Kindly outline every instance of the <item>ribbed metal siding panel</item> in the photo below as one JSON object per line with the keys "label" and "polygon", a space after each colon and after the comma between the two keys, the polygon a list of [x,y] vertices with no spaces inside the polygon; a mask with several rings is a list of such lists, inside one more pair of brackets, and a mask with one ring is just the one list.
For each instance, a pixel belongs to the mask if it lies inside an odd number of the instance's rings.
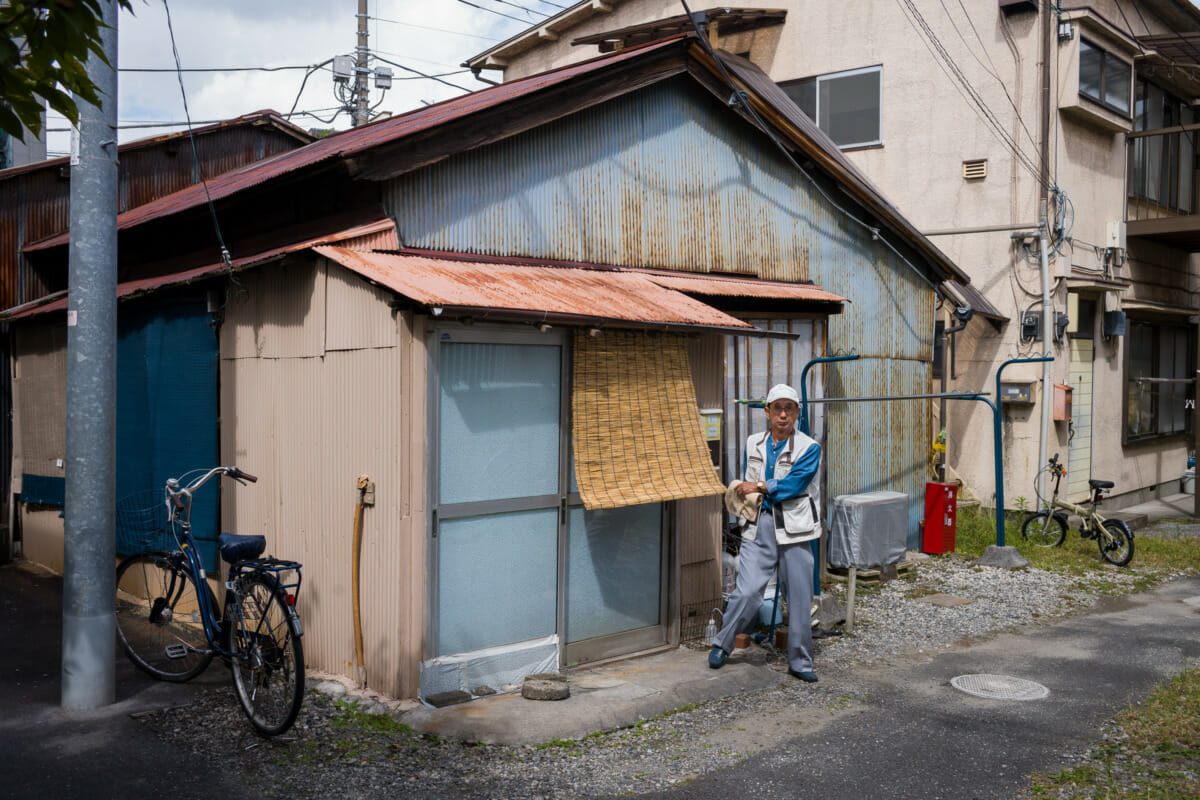
{"label": "ribbed metal siding panel", "polygon": [[[824,323],[822,319],[747,318],[756,327],[797,334],[799,338],[792,340],[725,337],[725,381],[724,480],[726,484],[741,475],[744,445],[749,434],[766,430],[768,421],[763,410],[736,403],[736,399],[762,399],[773,384],[786,383],[800,391],[800,379],[804,366],[823,351]],[[819,442],[822,432],[821,416],[824,412],[819,404],[809,407],[812,434]],[[809,371],[810,397],[822,396],[822,375],[819,367]]]}
{"label": "ribbed metal siding panel", "polygon": [[[925,457],[930,444],[930,400],[897,400],[876,402],[832,403],[826,408],[827,436],[826,480],[828,500],[840,495],[886,490],[902,492],[909,496],[907,542],[910,549],[918,549],[918,523],[923,513],[924,484],[926,479]],[[830,397],[871,397],[926,393],[931,390],[930,365],[924,362],[876,358],[863,358],[856,361],[830,364],[826,388]]]}
{"label": "ribbed metal siding panel", "polygon": [[[226,492],[222,520],[227,529],[266,534],[270,552],[305,563],[305,583],[298,600],[305,627],[306,659],[310,668],[353,675],[352,527],[358,475],[368,475],[375,484],[375,504],[364,512],[360,595],[368,685],[393,696],[415,697],[423,636],[425,548],[424,475],[425,432],[423,342],[413,340],[413,317],[402,314],[390,345],[326,352],[320,357],[233,357],[235,345],[247,340],[240,328],[270,326],[277,329],[298,310],[295,298],[263,292],[257,303],[230,307],[222,331],[222,458],[260,474],[258,485]],[[371,316],[380,300],[367,297],[359,313]],[[307,326],[324,327],[324,315],[306,315]],[[325,292],[313,291],[309,298],[314,305]]]}
{"label": "ribbed metal siding panel", "polygon": [[411,247],[703,271],[718,270],[747,272],[768,278],[793,281],[809,279],[810,250],[814,241],[871,239],[868,233],[836,225],[829,206],[759,135],[748,135],[744,123],[687,80],[666,82],[495,144],[473,150],[389,182],[384,194],[389,213],[397,220],[399,237]]}
{"label": "ribbed metal siding panel", "polygon": [[934,299],[932,289],[899,258],[875,245],[871,248],[864,246],[830,253],[815,271],[814,279],[820,284],[844,295],[851,300],[843,314],[831,317],[830,346],[833,351],[856,352],[863,356],[877,356],[931,362],[934,325]]}
{"label": "ribbed metal siding panel", "polygon": [[388,303],[394,297],[390,291],[370,284],[339,265],[325,261],[325,351],[332,351],[395,346],[398,325],[401,317],[393,312]]}

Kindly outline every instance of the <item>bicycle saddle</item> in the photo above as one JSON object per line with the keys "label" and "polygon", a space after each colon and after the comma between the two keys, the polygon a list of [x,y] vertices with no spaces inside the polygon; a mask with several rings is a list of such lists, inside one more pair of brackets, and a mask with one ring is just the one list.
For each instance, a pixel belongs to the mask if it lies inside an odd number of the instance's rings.
{"label": "bicycle saddle", "polygon": [[261,535],[241,535],[229,533],[221,533],[218,538],[218,543],[221,556],[225,561],[231,564],[241,561],[257,558],[265,551],[266,547],[265,537]]}
{"label": "bicycle saddle", "polygon": [[1108,481],[1089,479],[1088,484],[1094,489],[1105,489],[1113,487],[1115,485],[1113,481]]}

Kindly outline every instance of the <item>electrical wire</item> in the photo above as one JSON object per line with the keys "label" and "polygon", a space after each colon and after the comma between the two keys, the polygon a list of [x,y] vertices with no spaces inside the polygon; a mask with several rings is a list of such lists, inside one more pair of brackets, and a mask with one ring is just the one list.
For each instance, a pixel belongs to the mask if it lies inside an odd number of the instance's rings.
{"label": "electrical wire", "polygon": [[912,0],[896,0],[902,11],[938,64],[951,80],[955,87],[1003,144],[1032,176],[1043,189],[1048,188],[1041,177],[1037,161],[1022,150],[1019,142],[1012,137],[966,76]]}
{"label": "electrical wire", "polygon": [[871,233],[873,239],[881,242],[922,280],[934,290],[936,296],[941,296],[938,286],[884,237],[879,227],[873,226],[857,217],[833,199],[794,157],[789,149],[783,144],[750,103],[747,102],[745,92],[739,90],[723,63],[704,34],[687,4],[686,0],[680,0],[701,45],[718,68],[722,78],[733,93],[729,101],[730,106],[741,106],[752,119],[754,123],[772,142],[784,157],[833,208]]}
{"label": "electrical wire", "polygon": [[312,67],[304,65],[288,65],[275,67],[218,67],[184,68],[180,69],[166,68],[120,67],[118,72],[143,73],[174,73],[178,72],[189,73],[232,72],[274,72],[292,70],[306,70]]}
{"label": "electrical wire", "polygon": [[291,108],[287,115],[285,115],[285,119],[289,119],[295,112],[296,107],[305,88],[308,79],[316,70],[326,65],[332,63],[332,58],[309,68],[304,77],[298,92]]}
{"label": "electrical wire", "polygon": [[456,0],[465,5],[494,14],[498,16],[513,20],[528,26],[530,21],[523,19],[478,5],[467,0]]}
{"label": "electrical wire", "polygon": [[373,57],[377,60],[398,68],[415,74],[421,77],[435,81],[467,93],[472,93],[474,90],[460,86],[445,80],[440,77],[421,72],[405,65],[376,56]]}
{"label": "electrical wire", "polygon": [[969,51],[984,68],[999,84],[1015,113],[1017,119],[1025,133],[1031,145],[1036,147],[1036,141],[1026,125],[1022,116],[1020,109],[1008,89],[1007,83],[999,76],[998,71],[990,56],[989,49],[983,41],[970,16],[962,0],[957,0],[959,6],[979,45],[978,50],[984,54],[988,61],[988,65],[984,65],[954,21],[953,16],[943,1],[939,0],[949,19]]}
{"label": "electrical wire", "polygon": [[476,39],[492,43],[499,43],[501,39],[473,34],[441,28],[414,24],[392,19],[377,17],[372,17],[372,19],[378,22],[385,22],[411,28],[436,32]]}
{"label": "electrical wire", "polygon": [[183,102],[185,117],[188,121],[188,134],[193,156],[193,161],[200,182],[204,190],[209,210],[218,242],[220,246],[222,261],[232,277],[233,269],[231,256],[224,240],[214,206],[201,165],[190,119],[190,113],[187,102],[186,92],[183,81],[181,64],[175,40],[168,0],[163,0],[172,52],[177,68],[177,76]]}

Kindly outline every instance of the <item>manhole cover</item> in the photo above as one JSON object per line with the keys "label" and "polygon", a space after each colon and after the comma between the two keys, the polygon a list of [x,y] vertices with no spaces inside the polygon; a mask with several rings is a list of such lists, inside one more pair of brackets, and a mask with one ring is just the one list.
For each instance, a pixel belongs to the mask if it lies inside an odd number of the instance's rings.
{"label": "manhole cover", "polygon": [[951,685],[963,692],[976,696],[991,699],[1023,701],[1041,699],[1049,695],[1049,689],[1038,683],[1009,676],[985,674],[960,675],[951,679]]}

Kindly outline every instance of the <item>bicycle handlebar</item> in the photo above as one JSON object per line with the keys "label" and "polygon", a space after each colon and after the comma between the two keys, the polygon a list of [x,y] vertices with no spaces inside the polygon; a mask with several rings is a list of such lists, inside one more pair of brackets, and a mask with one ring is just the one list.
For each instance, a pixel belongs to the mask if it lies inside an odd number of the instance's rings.
{"label": "bicycle handlebar", "polygon": [[173,504],[177,513],[185,510],[186,504],[184,498],[190,499],[194,492],[216,475],[223,474],[240,481],[256,482],[258,477],[248,473],[235,466],[219,466],[208,470],[202,475],[185,486],[181,487],[179,478],[169,478],[166,482],[166,491],[169,503]]}

